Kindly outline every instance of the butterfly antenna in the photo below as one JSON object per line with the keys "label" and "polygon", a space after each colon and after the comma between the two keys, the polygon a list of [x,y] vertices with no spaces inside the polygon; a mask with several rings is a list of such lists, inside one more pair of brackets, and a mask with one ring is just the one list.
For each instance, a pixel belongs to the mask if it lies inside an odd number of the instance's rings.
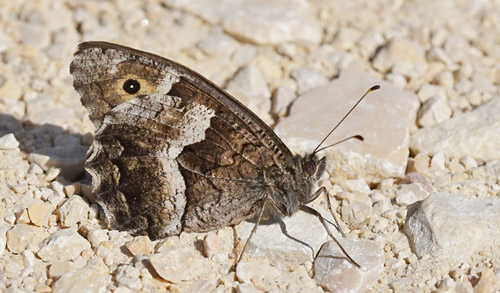
{"label": "butterfly antenna", "polygon": [[359,135],[355,135],[341,140],[337,142],[321,148],[316,150],[315,153],[317,153],[325,149],[332,147],[336,145],[344,142],[351,139],[356,139],[360,141],[364,141],[364,140],[363,136]]}
{"label": "butterfly antenna", "polygon": [[[363,95],[355,104],[344,116],[335,126],[322,140],[314,150],[311,154],[315,154],[321,150],[322,150],[328,147],[319,149],[320,147],[326,140],[339,126],[351,113],[366,96],[373,91],[377,90],[381,87],[378,85],[374,85],[376,86],[373,86],[364,93]],[[363,140],[361,136],[354,136],[345,139],[332,145],[328,146],[329,147],[345,141],[352,138],[356,138],[362,140]]]}

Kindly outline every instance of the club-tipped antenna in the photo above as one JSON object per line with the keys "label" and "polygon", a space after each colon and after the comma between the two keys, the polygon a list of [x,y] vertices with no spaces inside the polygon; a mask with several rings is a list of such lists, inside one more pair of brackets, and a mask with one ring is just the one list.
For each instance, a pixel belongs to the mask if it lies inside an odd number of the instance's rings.
{"label": "club-tipped antenna", "polygon": [[[366,96],[373,91],[377,90],[381,87],[378,85],[374,85],[376,86],[373,86],[365,92],[362,96],[351,108],[344,116],[335,126],[322,140],[314,150],[312,153],[313,155],[322,150],[330,146],[325,147],[320,149],[320,147],[326,140],[339,126],[351,113]],[[354,136],[345,139],[332,145],[331,146],[352,138],[356,138],[356,136]]]}
{"label": "club-tipped antenna", "polygon": [[351,139],[356,139],[360,141],[364,141],[364,140],[363,136],[359,135],[354,135],[341,140],[329,145],[316,150],[315,153],[317,153],[325,149],[332,147],[336,145],[344,142]]}

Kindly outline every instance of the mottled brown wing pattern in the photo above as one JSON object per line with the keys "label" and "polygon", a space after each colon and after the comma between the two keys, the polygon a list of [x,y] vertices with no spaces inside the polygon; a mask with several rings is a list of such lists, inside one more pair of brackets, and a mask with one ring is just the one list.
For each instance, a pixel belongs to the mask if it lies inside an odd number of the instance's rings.
{"label": "mottled brown wing pattern", "polygon": [[292,155],[286,147],[265,123],[234,99],[198,74],[178,64],[155,55],[112,44],[100,42],[88,42],[80,45],[70,70],[74,78],[74,86],[81,96],[82,104],[88,109],[90,118],[96,127],[95,139],[89,152],[86,167],[92,177],[96,200],[103,208],[106,221],[112,228],[131,231],[136,234],[147,234],[153,239],[176,234],[184,230],[199,232],[233,224],[253,215],[269,189],[266,180],[267,173],[280,173],[291,163]]}

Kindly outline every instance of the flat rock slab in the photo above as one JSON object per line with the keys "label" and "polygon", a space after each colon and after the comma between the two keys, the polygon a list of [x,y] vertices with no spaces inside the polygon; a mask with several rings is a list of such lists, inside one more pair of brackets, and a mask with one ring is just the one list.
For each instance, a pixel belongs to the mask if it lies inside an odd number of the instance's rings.
{"label": "flat rock slab", "polygon": [[340,242],[349,254],[361,267],[359,268],[348,262],[339,247],[334,241],[330,241],[324,244],[317,256],[314,265],[314,278],[319,285],[327,289],[331,292],[365,292],[375,283],[383,269],[385,258],[383,249],[376,242],[368,240],[361,240],[339,239]]}
{"label": "flat rock slab", "polygon": [[368,183],[377,182],[384,178],[391,177],[400,177],[404,175],[409,152],[410,134],[410,127],[414,123],[419,103],[416,95],[356,69],[348,69],[343,71],[339,78],[322,87],[311,91],[299,97],[292,106],[289,117],[282,120],[277,126],[275,130],[291,149],[300,153],[311,152],[320,141],[349,110],[363,94],[367,90],[371,87],[378,84],[381,88],[367,96],[326,142],[325,146],[351,136],[360,134],[364,137],[364,141],[351,140],[325,150],[328,160],[328,171],[336,178],[352,178],[363,177]]}
{"label": "flat rock slab", "polygon": [[320,43],[323,33],[323,29],[315,14],[311,6],[307,1],[299,0],[277,0],[273,1],[259,0],[172,0],[168,0],[167,4],[182,9],[198,15],[206,21],[216,24],[221,24],[226,32],[239,39],[258,44],[277,44],[290,41],[303,41],[315,43]]}
{"label": "flat rock slab", "polygon": [[[271,264],[293,267],[309,262],[312,263],[314,256],[319,250],[322,244],[329,239],[326,230],[317,217],[313,216],[301,211],[299,211],[292,216],[283,219],[288,236],[284,234],[283,230],[278,223],[266,224],[259,225],[256,232],[252,237],[245,252],[244,258],[264,258]],[[249,222],[244,222],[236,227],[238,236],[241,236],[242,241],[246,241],[255,223]],[[330,229],[336,237],[340,237],[334,227],[330,226]],[[324,211],[320,211],[326,219],[332,218]]]}
{"label": "flat rock slab", "polygon": [[409,239],[413,250],[420,257],[428,255],[438,258],[461,262],[483,249],[497,246],[500,241],[500,200],[496,198],[470,198],[459,194],[437,193],[429,196],[426,200],[415,203],[409,208],[407,221],[404,226],[404,231]]}
{"label": "flat rock slab", "polygon": [[412,152],[423,153],[431,156],[441,151],[451,158],[458,158],[471,157],[486,161],[500,159],[500,114],[500,97],[495,97],[490,101],[482,105],[473,111],[460,115],[436,125],[420,129],[412,135],[411,144],[411,148]]}

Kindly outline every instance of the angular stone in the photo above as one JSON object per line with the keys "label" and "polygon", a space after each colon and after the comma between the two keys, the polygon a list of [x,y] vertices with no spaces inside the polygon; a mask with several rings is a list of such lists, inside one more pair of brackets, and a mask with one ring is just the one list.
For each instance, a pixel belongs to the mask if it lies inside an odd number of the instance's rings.
{"label": "angular stone", "polygon": [[296,69],[291,72],[291,76],[297,81],[298,91],[299,94],[302,94],[317,87],[322,86],[328,83],[328,78],[306,67],[302,67],[297,69]]}
{"label": "angular stone", "polygon": [[17,80],[14,76],[7,76],[0,88],[0,96],[2,99],[2,101],[5,100],[15,101],[20,100],[23,94],[23,89],[19,84]]}
{"label": "angular stone", "polygon": [[302,153],[311,152],[321,140],[348,111],[362,94],[373,85],[379,84],[381,89],[370,94],[362,101],[352,113],[323,145],[324,146],[354,135],[360,135],[364,136],[364,141],[351,140],[325,150],[324,152],[328,160],[327,167],[334,180],[363,177],[368,183],[378,182],[386,177],[402,177],[405,171],[409,152],[410,128],[415,119],[419,104],[416,95],[398,88],[391,84],[375,78],[357,70],[349,69],[343,71],[340,77],[323,87],[311,91],[298,98],[292,106],[289,117],[284,118],[277,126],[275,130],[292,150]]}
{"label": "angular stone", "polygon": [[225,31],[239,39],[259,44],[277,44],[285,42],[301,41],[319,43],[322,37],[322,27],[313,8],[308,2],[299,0],[277,0],[273,1],[259,0],[227,0],[223,1],[211,0],[186,1],[184,0],[168,0],[168,5],[183,9],[200,16],[207,21],[213,23],[221,23]]}
{"label": "angular stone", "polygon": [[494,271],[490,268],[486,268],[481,274],[481,276],[478,283],[474,286],[474,292],[499,292],[500,290],[500,276],[497,276]]}
{"label": "angular stone", "polygon": [[496,198],[470,198],[459,194],[437,193],[429,196],[426,200],[417,202],[409,207],[408,217],[404,226],[404,231],[410,241],[411,246],[415,253],[420,257],[429,255],[436,258],[457,262],[465,261],[480,250],[497,245],[500,241],[500,200]]}
{"label": "angular stone", "polygon": [[248,263],[242,262],[237,265],[236,271],[236,275],[239,281],[243,283],[252,283],[252,278],[258,275],[265,276],[271,279],[278,277],[280,273],[278,269],[268,264],[262,263]]}
{"label": "angular stone", "polygon": [[15,149],[19,147],[19,143],[15,137],[14,134],[10,133],[0,137],[0,149]]}
{"label": "angular stone", "polygon": [[79,222],[87,218],[89,211],[89,206],[87,202],[85,202],[81,196],[77,195],[73,195],[62,204],[57,211],[57,213],[59,216],[61,225],[64,227],[68,227],[75,226]]}
{"label": "angular stone", "polygon": [[433,96],[425,102],[419,110],[417,114],[417,120],[420,127],[426,127],[438,123],[445,121],[451,117],[452,111],[448,104],[446,97],[440,96]]}
{"label": "angular stone", "polygon": [[171,245],[159,253],[151,255],[149,258],[151,265],[161,278],[173,283],[179,283],[183,281],[188,281],[197,279],[209,273],[211,267],[209,261],[187,248]]}
{"label": "angular stone", "polygon": [[366,196],[366,200],[363,200],[363,196],[362,198],[356,197],[350,200],[344,200],[342,206],[341,210],[342,220],[346,222],[350,226],[356,228],[360,228],[369,221],[372,215],[372,207],[371,200]]}
{"label": "angular stone", "polygon": [[32,223],[38,226],[46,227],[48,226],[49,218],[53,211],[55,207],[53,205],[44,203],[39,203],[31,205],[27,209],[29,217]]}
{"label": "angular stone", "polygon": [[87,234],[87,238],[92,245],[93,247],[97,247],[100,243],[104,241],[108,241],[109,239],[107,232],[103,230],[97,229],[90,229]]}
{"label": "angular stone", "polygon": [[425,49],[419,44],[415,42],[403,39],[394,39],[386,46],[381,49],[376,56],[373,61],[373,66],[378,70],[382,72],[388,71],[393,65],[398,64],[426,64],[425,53]]}
{"label": "angular stone", "polygon": [[346,191],[355,193],[359,193],[364,194],[366,195],[370,193],[370,188],[363,178],[358,178],[360,179],[356,179],[348,180],[340,182],[341,187]]}
{"label": "angular stone", "polygon": [[349,254],[362,268],[358,268],[346,260],[344,255],[336,243],[332,241],[325,243],[318,254],[314,263],[314,278],[318,284],[332,292],[364,292],[370,288],[377,280],[384,267],[385,258],[383,249],[374,241],[366,240],[359,240],[339,239],[340,243]]}
{"label": "angular stone", "polygon": [[51,264],[49,270],[48,269],[48,274],[50,277],[55,279],[68,272],[73,268],[72,262],[70,261],[56,261]]}
{"label": "angular stone", "polygon": [[238,44],[234,39],[227,35],[221,32],[217,32],[212,34],[211,34],[204,38],[198,42],[197,47],[204,51],[206,54],[217,57],[221,59],[225,60],[229,59],[234,52],[238,46]]}
{"label": "angular stone", "polygon": [[268,123],[273,122],[270,115],[271,105],[271,94],[264,78],[259,70],[253,66],[246,66],[239,70],[233,78],[228,83],[226,90],[249,108],[249,109],[258,114],[259,117]]}
{"label": "angular stone", "polygon": [[291,87],[285,85],[281,85],[283,86],[280,86],[273,92],[272,97],[272,111],[277,114],[283,116],[287,115],[288,109],[288,108],[293,101],[295,100],[296,96],[295,92],[291,89]]}
{"label": "angular stone", "polygon": [[5,226],[1,227],[0,228],[0,256],[3,255],[4,252],[7,244],[7,237],[6,232],[8,231],[9,227]]}
{"label": "angular stone", "polygon": [[151,254],[153,251],[153,244],[149,238],[148,236],[140,236],[136,237],[132,240],[126,243],[125,245],[127,248],[134,256],[139,255],[147,256]]}
{"label": "angular stone", "polygon": [[[259,292],[312,292],[324,292],[309,276],[307,270],[303,267],[296,267],[290,270],[284,269],[279,266],[273,266],[265,262],[240,262],[236,268],[236,276],[239,282],[253,286]],[[250,286],[249,291],[242,291],[245,292],[253,292]],[[243,290],[248,288],[239,288]]]}
{"label": "angular stone", "polygon": [[29,154],[28,159],[29,162],[38,164],[42,169],[47,170],[51,167],[56,167],[61,169],[64,177],[70,180],[75,179],[83,175],[83,164],[84,164],[88,147],[80,146],[60,146],[58,147],[48,148],[36,150],[36,152]]}
{"label": "angular stone", "polygon": [[397,204],[406,206],[412,204],[417,201],[425,199],[429,193],[422,184],[418,183],[412,183],[408,184],[399,185],[396,194],[396,202]]}
{"label": "angular stone", "polygon": [[45,235],[45,233],[35,226],[31,226],[26,224],[17,224],[11,229],[7,232],[7,247],[11,253],[19,253],[26,249],[31,245],[37,246],[41,240]]}
{"label": "angular stone", "polygon": [[111,285],[111,275],[105,270],[101,266],[89,265],[82,268],[72,270],[64,274],[54,283],[52,288],[54,293],[73,292],[105,292],[108,285]]}
{"label": "angular stone", "polygon": [[48,262],[60,261],[69,260],[73,260],[80,255],[83,250],[91,247],[90,243],[78,233],[72,229],[69,228],[60,230],[54,233],[43,242],[40,249],[37,254],[43,261]]}
{"label": "angular stone", "polygon": [[17,214],[16,223],[17,224],[26,224],[30,223],[30,221],[28,213],[26,209],[23,209],[22,211]]}
{"label": "angular stone", "polygon": [[131,289],[135,290],[140,291],[142,287],[142,285],[140,277],[140,272],[138,268],[132,266],[126,265],[125,266],[121,266],[115,271],[114,275],[117,282],[119,286],[125,286]]}
{"label": "angular stone", "polygon": [[204,237],[203,242],[203,253],[206,257],[210,259],[211,258],[215,255],[220,248],[220,241],[218,235],[211,233],[210,233]]}
{"label": "angular stone", "polygon": [[439,124],[420,129],[411,136],[411,148],[412,152],[426,154],[431,156],[441,151],[449,158],[455,158],[460,159],[467,156],[485,161],[500,159],[500,139],[498,139],[498,129],[500,129],[500,97],[497,96],[490,101],[484,104],[472,111],[452,118]]}
{"label": "angular stone", "polygon": [[[324,227],[317,217],[313,216],[301,211],[298,211],[290,217],[283,218],[284,226],[283,231],[279,223],[265,224],[259,225],[256,232],[250,240],[244,253],[244,259],[262,258],[267,260],[270,264],[274,265],[278,264],[290,267],[294,267],[308,262],[312,262],[315,254],[324,242],[328,241],[329,237]],[[244,222],[236,226],[236,233],[241,239],[244,244],[255,224],[251,222]],[[324,217],[331,220],[331,216],[324,210],[316,209],[322,213]],[[331,228],[332,233],[340,237],[335,229]],[[288,235],[284,234],[285,230]]]}
{"label": "angular stone", "polygon": [[288,86],[284,85],[285,86],[280,86],[273,92],[272,101],[272,109],[273,113],[275,113],[281,116],[284,116],[288,114],[288,108],[297,97],[292,89]]}

